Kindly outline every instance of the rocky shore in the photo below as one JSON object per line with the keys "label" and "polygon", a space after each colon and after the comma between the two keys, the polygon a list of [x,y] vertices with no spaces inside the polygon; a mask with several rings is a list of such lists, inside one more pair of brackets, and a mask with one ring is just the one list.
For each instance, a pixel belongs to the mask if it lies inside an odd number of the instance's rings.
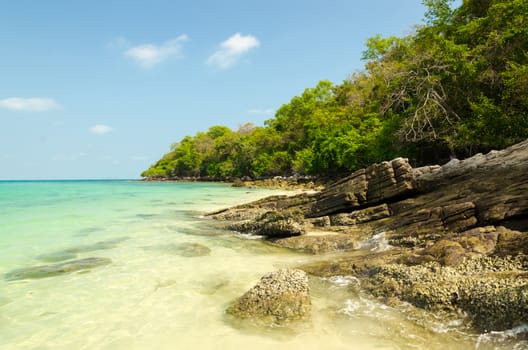
{"label": "rocky shore", "polygon": [[[503,150],[477,155],[461,161],[455,159],[444,165],[412,168],[407,159],[399,158],[359,170],[319,191],[288,196],[276,196],[209,214],[211,218],[224,221],[227,229],[261,236],[274,244],[319,255],[312,261],[296,268],[316,276],[352,275],[360,279],[362,288],[387,303],[406,302],[431,311],[466,314],[472,325],[480,331],[503,330],[528,322],[528,140]],[[336,259],[335,252],[342,252]]]}

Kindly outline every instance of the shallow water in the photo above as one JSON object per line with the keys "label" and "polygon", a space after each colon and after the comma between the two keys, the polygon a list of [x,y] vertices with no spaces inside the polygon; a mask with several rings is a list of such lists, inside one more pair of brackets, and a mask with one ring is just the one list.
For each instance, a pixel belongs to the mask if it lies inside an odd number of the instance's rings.
{"label": "shallow water", "polygon": [[[311,278],[313,316],[311,322],[280,328],[260,329],[236,322],[225,315],[225,307],[249,288],[263,275],[278,268],[293,266],[308,261],[309,256],[272,246],[218,229],[214,223],[200,217],[201,213],[275,193],[270,190],[239,189],[220,184],[184,183],[147,183],[128,181],[47,181],[43,182],[0,182],[0,349],[169,349],[182,348],[205,349],[275,349],[528,349],[527,343],[516,338],[515,331],[478,335],[465,328],[460,320],[437,319],[411,306],[388,307],[362,293],[355,278],[347,276],[329,279]],[[54,266],[86,258],[112,259],[110,263],[40,278],[6,278],[14,270],[37,266]]]}

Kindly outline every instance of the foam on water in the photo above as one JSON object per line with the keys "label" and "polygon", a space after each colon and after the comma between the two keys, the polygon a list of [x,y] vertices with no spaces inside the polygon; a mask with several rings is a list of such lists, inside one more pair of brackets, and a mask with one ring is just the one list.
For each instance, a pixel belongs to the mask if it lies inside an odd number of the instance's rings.
{"label": "foam on water", "polygon": [[[423,321],[427,316],[406,309],[390,307],[361,293],[358,280],[352,276],[338,276],[327,279],[311,278],[313,313],[311,323],[289,329],[255,329],[234,324],[227,319],[224,311],[228,304],[251,287],[262,275],[282,267],[294,266],[307,260],[308,256],[221,230],[216,224],[199,216],[205,212],[275,193],[268,190],[237,189],[218,184],[146,183],[118,181],[0,183],[0,349],[7,349],[197,349],[294,349],[447,349],[487,348],[488,344],[500,349],[503,343],[479,338],[452,325],[444,332],[436,332],[430,323]],[[44,278],[7,280],[3,277],[11,271],[21,268],[56,264],[93,257],[112,260],[110,264]],[[379,246],[379,239],[371,246]]]}

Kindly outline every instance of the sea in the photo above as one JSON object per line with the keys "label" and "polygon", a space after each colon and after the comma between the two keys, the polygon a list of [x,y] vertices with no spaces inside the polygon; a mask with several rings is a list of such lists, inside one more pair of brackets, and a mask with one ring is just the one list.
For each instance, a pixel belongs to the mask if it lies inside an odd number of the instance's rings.
{"label": "sea", "polygon": [[234,319],[225,313],[226,308],[267,273],[284,267],[294,267],[315,258],[310,255],[274,246],[258,238],[224,230],[219,223],[204,217],[206,213],[280,192],[267,189],[233,188],[227,184],[150,182],[127,180],[64,181],[0,181],[0,349],[109,349],[253,349],[379,349],[528,349],[528,341],[518,339],[519,329],[479,334],[467,327],[463,319],[446,319],[405,304],[389,306],[362,292],[359,281],[352,276],[337,276],[330,278],[310,277],[312,312],[310,320],[284,325],[259,325]]}

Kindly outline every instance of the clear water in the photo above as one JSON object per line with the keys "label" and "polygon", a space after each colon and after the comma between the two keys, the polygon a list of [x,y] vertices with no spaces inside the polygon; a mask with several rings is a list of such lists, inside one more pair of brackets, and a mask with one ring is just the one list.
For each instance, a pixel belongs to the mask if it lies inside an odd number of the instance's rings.
{"label": "clear water", "polygon": [[[325,279],[311,278],[313,313],[311,322],[285,328],[260,329],[235,323],[224,315],[225,307],[249,288],[264,274],[278,268],[293,266],[309,260],[309,256],[275,247],[221,230],[213,222],[199,217],[202,213],[269,195],[275,191],[233,188],[220,184],[186,183],[146,183],[130,181],[70,181],[16,182],[2,181],[0,185],[0,349],[7,349],[256,349],[509,349],[527,349],[527,343],[515,339],[514,331],[482,335],[474,334],[457,321],[436,319],[412,307],[391,308],[363,295],[352,277]],[[109,258],[111,264],[45,278],[9,280],[5,274],[19,268],[62,263],[61,259],[81,259],[90,257]],[[177,248],[183,243],[195,243],[210,249],[209,255],[189,256]]]}

